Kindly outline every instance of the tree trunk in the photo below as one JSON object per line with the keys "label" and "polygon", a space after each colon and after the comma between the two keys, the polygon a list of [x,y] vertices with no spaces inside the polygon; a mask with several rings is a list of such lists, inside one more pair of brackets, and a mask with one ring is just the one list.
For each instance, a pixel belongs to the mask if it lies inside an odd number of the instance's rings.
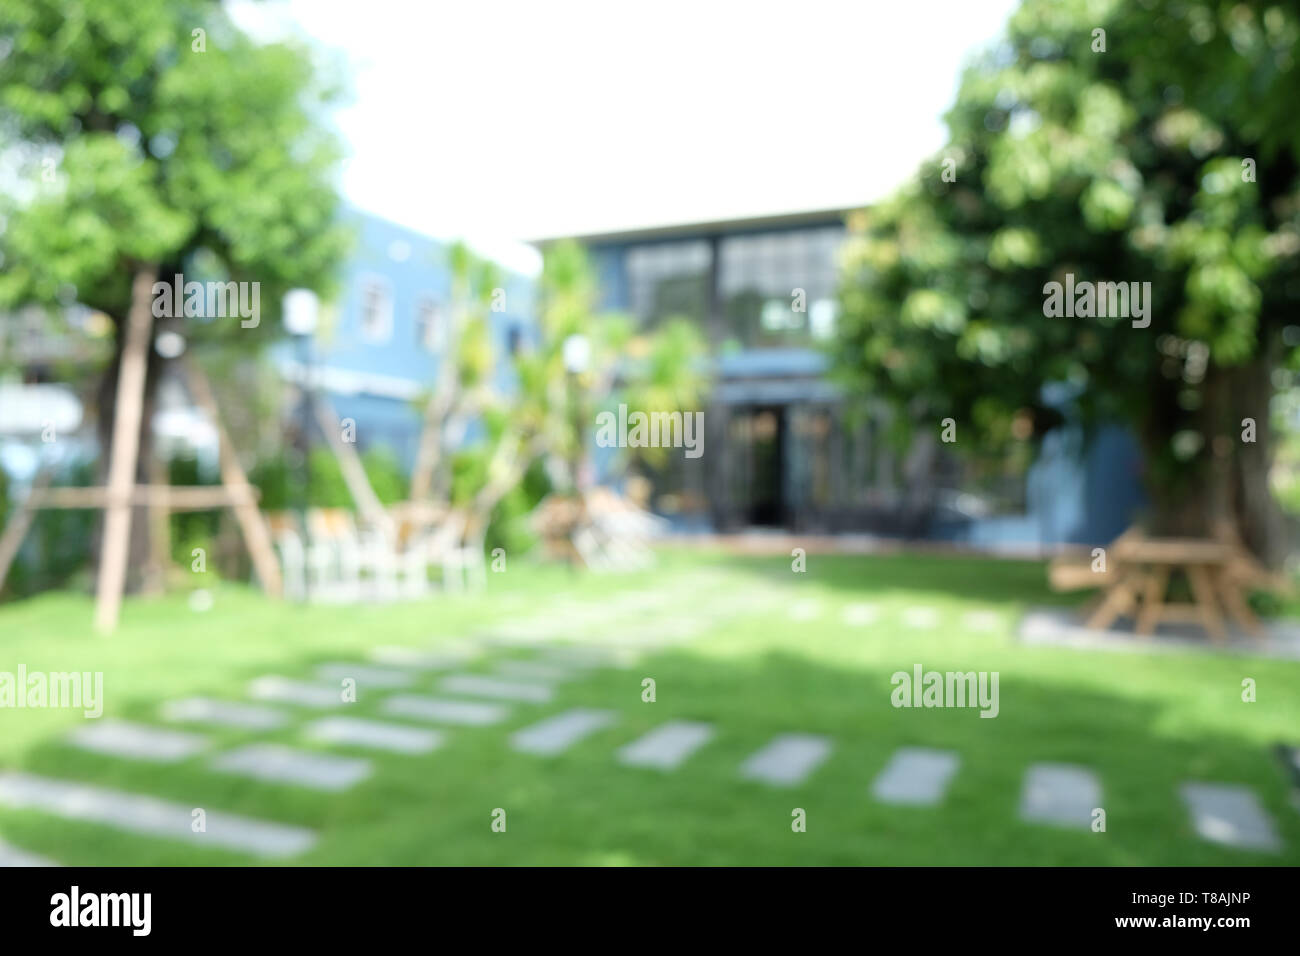
{"label": "tree trunk", "polygon": [[[1238,369],[1234,390],[1237,409],[1232,436],[1237,452],[1234,463],[1234,489],[1233,508],[1238,532],[1246,545],[1268,568],[1280,567],[1286,551],[1283,516],[1271,488],[1269,478],[1273,453],[1270,423],[1270,404],[1273,391],[1271,377],[1274,362],[1266,354]],[[1253,419],[1255,426],[1255,442],[1242,441],[1242,419]]]}
{"label": "tree trunk", "polygon": [[[1178,412],[1172,409],[1174,391],[1154,389],[1141,434],[1149,511],[1144,525],[1152,536],[1207,538],[1229,531],[1239,536],[1248,549],[1267,566],[1277,567],[1284,551],[1281,514],[1269,486],[1268,476],[1272,454],[1268,410],[1272,392],[1270,358],[1264,355],[1244,365],[1227,369],[1211,365],[1206,372],[1196,424],[1204,443],[1194,457],[1181,465],[1173,464],[1169,443],[1180,422]],[[1242,419],[1254,419],[1254,442],[1244,440]]]}

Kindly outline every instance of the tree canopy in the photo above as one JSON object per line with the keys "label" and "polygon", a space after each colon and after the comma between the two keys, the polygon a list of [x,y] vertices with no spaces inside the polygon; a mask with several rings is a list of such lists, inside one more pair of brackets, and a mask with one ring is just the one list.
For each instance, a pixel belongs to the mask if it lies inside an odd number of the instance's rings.
{"label": "tree canopy", "polygon": [[[858,216],[846,253],[838,354],[841,373],[864,392],[889,398],[927,428],[950,416],[959,423],[958,449],[1000,450],[1060,423],[1062,411],[1087,424],[1128,423],[1141,439],[1156,530],[1199,534],[1217,517],[1232,517],[1251,545],[1268,554],[1275,523],[1267,488],[1269,398],[1295,364],[1297,339],[1287,308],[1300,291],[1300,119],[1294,111],[1300,14],[1286,5],[1208,0],[1026,0],[1011,19],[1005,39],[968,66],[947,119],[949,141],[899,193]],[[1148,315],[1094,307],[1052,315],[1050,284],[1149,283]],[[1256,421],[1255,441],[1243,440],[1245,417]],[[1071,396],[1065,410],[1052,392]]]}
{"label": "tree canopy", "polygon": [[[338,223],[334,173],[341,152],[321,110],[336,95],[305,50],[284,43],[259,44],[232,26],[220,4],[185,0],[7,0],[0,4],[0,151],[12,188],[3,191],[5,227],[0,236],[0,307],[67,304],[71,296],[121,325],[129,308],[132,276],[143,264],[153,264],[165,278],[191,265],[211,279],[257,282],[269,315],[277,317],[282,294],[293,286],[327,289],[347,244]],[[186,331],[200,338],[234,333],[229,323],[190,323]],[[266,335],[266,329],[238,328],[244,337]]]}

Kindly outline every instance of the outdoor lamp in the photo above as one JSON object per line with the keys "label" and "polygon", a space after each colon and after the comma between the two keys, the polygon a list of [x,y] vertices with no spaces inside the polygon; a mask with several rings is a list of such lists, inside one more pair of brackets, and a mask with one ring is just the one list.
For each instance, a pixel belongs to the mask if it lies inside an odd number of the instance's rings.
{"label": "outdoor lamp", "polygon": [[286,293],[283,302],[283,319],[286,330],[292,335],[299,336],[311,335],[316,330],[319,308],[317,296],[309,289],[294,289]]}
{"label": "outdoor lamp", "polygon": [[573,375],[579,375],[586,371],[590,361],[590,343],[587,337],[581,334],[574,334],[566,338],[563,344],[563,361],[566,371]]}

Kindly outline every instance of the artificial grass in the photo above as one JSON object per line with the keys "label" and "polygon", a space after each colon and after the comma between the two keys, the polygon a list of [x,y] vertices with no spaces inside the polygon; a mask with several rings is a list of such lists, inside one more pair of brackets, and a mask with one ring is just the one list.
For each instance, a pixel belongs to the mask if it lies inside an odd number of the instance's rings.
{"label": "artificial grass", "polygon": [[[317,846],[290,862],[308,864],[1083,864],[1216,865],[1300,863],[1300,820],[1272,744],[1300,741],[1300,664],[1241,655],[1112,653],[1017,645],[1012,634],[1025,605],[1073,600],[1048,593],[1042,563],[974,558],[811,556],[806,573],[792,573],[789,559],[665,553],[656,572],[627,576],[573,575],[561,568],[513,564],[507,574],[492,575],[487,594],[387,606],[309,607],[272,603],[245,587],[216,584],[212,610],[193,612],[183,594],[128,602],[119,632],[109,639],[92,635],[90,599],[63,592],[0,608],[0,671],[105,671],[105,715],[159,725],[160,702],[194,694],[244,700],[248,680],[269,672],[310,679],[316,662],[362,659],[377,644],[424,646],[486,634],[513,621],[549,616],[559,635],[618,642],[621,632],[668,629],[685,619],[704,622],[700,635],[621,670],[603,669],[559,686],[551,704],[514,704],[510,720],[490,728],[450,727],[443,748],[417,757],[311,744],[296,728],[321,712],[303,710],[292,726],[268,734],[188,727],[213,737],[209,752],[173,766],[124,761],[73,749],[62,740],[84,718],[72,710],[0,710],[0,767],[164,797],[192,806],[308,826],[321,832]],[[73,865],[257,863],[251,857],[0,807],[0,837],[24,849]],[[373,777],[343,793],[327,794],[216,773],[206,768],[212,753],[254,739],[371,757]],[[1176,790],[1189,779],[1249,785],[1274,820],[1285,845],[1282,854],[1261,854],[1212,845],[1195,836]],[[1079,762],[1099,775],[1108,825],[1103,833],[1022,823],[1016,816],[1025,769],[1039,761]],[[897,748],[909,745],[954,749],[962,760],[941,806],[931,808],[891,807],[872,800],[869,784]],[[1000,714],[983,720],[976,709],[896,709],[889,676],[917,664],[928,670],[1000,672]],[[778,733],[825,733],[835,744],[830,758],[801,786],[782,790],[739,779],[738,766]],[[670,718],[708,721],[718,735],[673,773],[620,766],[617,749]],[[516,753],[506,744],[511,731],[579,705],[614,709],[620,720],[553,759]],[[374,717],[385,692],[362,687],[359,702],[335,713]],[[847,605],[866,602],[879,612],[874,622],[856,627],[842,619]],[[935,628],[908,627],[903,614],[922,605],[937,611]],[[656,597],[653,609],[620,610],[621,593],[647,591]],[[466,668],[485,671],[505,655],[527,659],[530,651],[501,649]],[[993,615],[992,629],[974,629],[963,619],[969,611]],[[1256,680],[1258,702],[1241,702],[1242,679]],[[793,809],[806,810],[807,832],[791,831]],[[642,702],[643,678],[656,680],[656,702]],[[508,815],[504,834],[490,827],[497,807]],[[411,691],[436,693],[433,671]]]}

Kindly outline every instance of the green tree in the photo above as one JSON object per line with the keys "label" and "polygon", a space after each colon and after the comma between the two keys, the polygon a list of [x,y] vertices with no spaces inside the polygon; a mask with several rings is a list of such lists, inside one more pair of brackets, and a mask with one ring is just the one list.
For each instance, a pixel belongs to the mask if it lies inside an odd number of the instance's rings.
{"label": "green tree", "polygon": [[621,400],[645,411],[669,411],[695,408],[706,385],[703,368],[704,344],[692,324],[670,320],[655,330],[639,334],[629,316],[599,311],[596,280],[585,250],[576,242],[564,241],[547,248],[539,288],[538,323],[535,336],[514,359],[515,389],[490,407],[484,421],[492,448],[470,497],[471,533],[482,536],[489,516],[538,461],[544,459],[559,491],[584,499],[589,469],[589,450],[594,438],[596,410]]}
{"label": "green tree", "polygon": [[[246,352],[276,333],[282,294],[294,286],[326,291],[348,242],[336,219],[335,169],[340,150],[320,111],[335,95],[305,50],[288,44],[258,44],[233,27],[220,4],[188,0],[4,0],[0,4],[0,157],[14,187],[4,191],[0,309],[32,304],[50,308],[51,331],[67,332],[62,306],[75,299],[110,319],[115,347],[99,388],[99,431],[106,469],[124,325],[131,303],[133,281],[140,276],[258,283],[261,312],[255,325],[237,318],[187,317],[174,324],[193,345],[222,341]],[[151,458],[150,411],[166,358],[150,349],[138,479],[146,481]],[[147,543],[143,520],[134,521],[133,567]]]}
{"label": "green tree", "polygon": [[[1143,445],[1152,528],[1159,533],[1204,534],[1228,517],[1260,555],[1277,559],[1279,521],[1267,483],[1274,373],[1297,362],[1286,309],[1300,290],[1300,123],[1293,109],[1300,21],[1294,7],[1213,0],[1026,0],[1010,22],[1006,37],[967,69],[947,121],[950,142],[895,196],[857,217],[846,253],[838,352],[841,372],[865,392],[891,398],[912,424],[937,429],[945,416],[957,419],[959,450],[1003,451],[1027,432],[1037,437],[1060,420],[1043,387],[1056,382],[1071,389],[1075,414],[1090,425],[1115,420],[1131,425]],[[1049,284],[1068,277],[1091,282],[1150,282],[1149,319],[1049,316]],[[1242,441],[1245,418],[1254,419],[1256,442]]]}

